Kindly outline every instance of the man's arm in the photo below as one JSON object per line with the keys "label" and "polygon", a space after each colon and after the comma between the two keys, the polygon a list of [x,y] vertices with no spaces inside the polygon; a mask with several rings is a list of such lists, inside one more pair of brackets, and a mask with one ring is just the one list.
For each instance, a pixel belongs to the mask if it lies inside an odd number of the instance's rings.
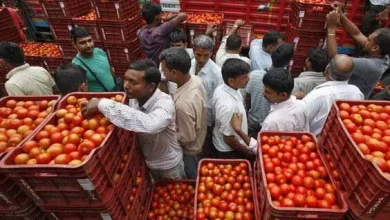
{"label": "man's arm", "polygon": [[174,114],[174,107],[169,105],[169,103],[166,103],[167,109],[158,107],[151,113],[144,113],[129,106],[107,99],[96,99],[82,104],[82,112],[85,117],[89,117],[95,113],[100,111],[103,115],[109,119],[115,125],[124,129],[133,131],[137,132],[154,134],[160,132],[166,128],[169,124]]}
{"label": "man's arm", "polygon": [[246,146],[241,144],[237,139],[235,136],[225,136],[224,134],[224,142],[230,147],[234,150],[250,155],[254,154],[249,150],[248,150]]}
{"label": "man's arm", "polygon": [[382,21],[386,22],[388,20],[388,16],[390,11],[390,4],[388,5],[387,5],[385,9],[381,12],[377,14],[376,19]]}
{"label": "man's arm", "polygon": [[177,121],[176,121],[178,129],[178,140],[181,146],[185,146],[192,143],[196,140],[196,114],[193,109],[200,109],[196,107],[189,104],[190,103],[184,103],[187,105],[176,106],[176,115]]}
{"label": "man's arm", "polygon": [[250,137],[242,131],[242,115],[238,114],[239,113],[234,113],[231,120],[231,124],[235,132],[239,135],[241,139],[243,139],[247,146],[245,146],[246,150],[248,150],[253,154],[257,154],[257,141],[254,139]]}
{"label": "man's arm", "polygon": [[363,35],[357,26],[350,20],[344,15],[346,14],[341,14],[340,20],[342,25],[344,29],[359,45],[364,46],[366,43],[368,39],[367,37]]}
{"label": "man's arm", "polygon": [[179,13],[174,17],[174,18],[169,21],[170,22],[171,22],[176,26],[177,26],[183,22],[188,18],[188,15],[185,13],[181,13],[183,12]]}
{"label": "man's arm", "polygon": [[234,25],[227,34],[226,36],[228,36],[236,34],[239,28],[244,25],[244,21],[240,19],[237,19],[234,24]]}
{"label": "man's arm", "polygon": [[326,17],[327,27],[327,45],[328,55],[331,59],[332,58],[337,55],[337,51],[336,32],[337,26],[340,20],[340,15],[337,11],[333,11],[329,13],[328,13]]}

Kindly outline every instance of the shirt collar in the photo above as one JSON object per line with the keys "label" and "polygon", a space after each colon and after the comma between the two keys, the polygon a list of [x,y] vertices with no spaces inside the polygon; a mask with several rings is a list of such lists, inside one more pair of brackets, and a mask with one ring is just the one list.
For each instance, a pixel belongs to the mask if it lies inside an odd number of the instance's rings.
{"label": "shirt collar", "polygon": [[315,89],[319,89],[319,88],[331,86],[338,85],[347,85],[348,83],[348,81],[328,81],[324,83],[317,86]]}
{"label": "shirt collar", "polygon": [[238,101],[241,101],[242,97],[239,91],[235,90],[232,88],[225,84],[221,85],[223,86],[222,89],[229,94]]}
{"label": "shirt collar", "polygon": [[287,106],[296,101],[296,97],[292,95],[291,94],[290,98],[282,102],[274,104],[270,104],[270,110],[271,112],[276,110],[281,109]]}
{"label": "shirt collar", "polygon": [[188,88],[189,88],[193,81],[194,76],[193,75],[189,75],[191,76],[190,80],[180,87],[174,92],[172,96],[175,102]]}
{"label": "shirt collar", "polygon": [[157,88],[153,95],[148,99],[146,103],[144,103],[144,105],[139,109],[146,110],[150,110],[149,107],[150,109],[155,99],[158,97],[161,92],[158,88]]}
{"label": "shirt collar", "polygon": [[9,79],[18,72],[22,70],[26,69],[31,66],[27,63],[26,63],[22,65],[14,68],[10,71],[8,73],[6,76],[7,79]]}
{"label": "shirt collar", "polygon": [[[212,58],[210,58],[203,68],[198,72],[201,73],[202,73],[206,75],[210,73],[211,72],[212,72],[213,65],[212,67],[213,61],[210,59]],[[195,58],[194,61],[194,67],[193,72],[195,76],[197,62]]]}
{"label": "shirt collar", "polygon": [[323,72],[322,72],[306,71],[304,72],[303,72],[298,76],[301,77],[325,77]]}

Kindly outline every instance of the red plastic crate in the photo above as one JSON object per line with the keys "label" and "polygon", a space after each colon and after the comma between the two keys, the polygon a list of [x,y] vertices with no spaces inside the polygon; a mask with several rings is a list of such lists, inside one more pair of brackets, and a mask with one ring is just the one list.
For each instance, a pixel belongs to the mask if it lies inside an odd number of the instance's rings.
{"label": "red plastic crate", "polygon": [[312,32],[302,31],[294,28],[290,26],[289,30],[286,37],[286,42],[291,43],[294,47],[294,55],[297,56],[307,56],[307,53],[310,48],[322,47],[324,45],[325,41],[326,34],[325,34],[321,32]]}
{"label": "red plastic crate", "polygon": [[[103,41],[108,42],[115,45],[115,44],[120,43],[129,43],[135,38],[137,38],[136,31],[141,27],[140,24],[140,16],[138,15],[131,18],[127,19],[123,21],[114,22],[110,21],[98,21],[99,30]],[[135,42],[139,44],[139,41]]]}
{"label": "red plastic crate", "polygon": [[128,45],[119,45],[115,46],[107,45],[105,43],[105,48],[106,52],[111,64],[113,65],[120,64],[126,64],[128,65],[139,58],[141,50],[137,37],[132,41],[135,42]]}
{"label": "red plastic crate", "polygon": [[322,29],[326,32],[326,16],[332,9],[330,3],[328,4],[303,3],[296,1],[298,0],[293,0],[291,6],[292,10],[290,16],[290,22],[293,27],[298,29],[307,31],[318,30]]}
{"label": "red plastic crate", "polygon": [[[206,31],[207,27],[207,24],[194,24],[188,23],[189,35],[188,47],[191,48],[192,48],[194,43],[194,39],[199,35],[204,35]],[[216,30],[215,30],[212,35],[213,45],[213,49],[215,53],[218,50],[222,36],[222,31],[223,33],[222,26],[223,25],[218,25]]]}
{"label": "red plastic crate", "polygon": [[[250,163],[248,160],[240,159],[213,159],[207,158],[201,160],[198,165],[198,175],[196,180],[195,197],[194,211],[194,215],[195,217],[197,213],[198,201],[198,189],[200,181],[200,170],[202,166],[208,163],[213,163],[214,165],[223,164],[227,164],[236,165],[240,163],[246,163],[248,168],[248,177],[249,175],[252,191],[252,192],[255,192],[253,174],[252,168]],[[253,215],[254,219],[260,219],[260,216],[257,216],[258,213],[254,211]],[[255,207],[256,207],[255,198],[255,194],[253,193],[252,200]]]}
{"label": "red plastic crate", "polygon": [[128,19],[141,14],[139,2],[134,0],[124,1],[117,0],[111,1],[98,0],[94,2],[94,3],[98,19],[98,20],[105,21],[119,21]]}
{"label": "red plastic crate", "polygon": [[73,28],[74,27],[73,23],[71,19],[49,19],[49,23],[53,34],[55,39],[57,40],[70,41],[71,39],[70,32]]}
{"label": "red plastic crate", "polygon": [[76,56],[78,52],[74,47],[72,44],[72,42],[69,38],[69,40],[59,40],[55,41],[57,42],[59,46],[61,51],[62,51],[63,57],[70,58],[72,58]]}
{"label": "red plastic crate", "polygon": [[66,0],[40,0],[41,5],[45,15],[47,19],[60,19],[76,17],[87,13],[90,12],[93,7],[90,1],[67,0]]}
{"label": "red plastic crate", "polygon": [[214,12],[218,11],[218,7],[217,0],[216,1],[212,0],[188,0],[185,1],[181,1],[180,3],[181,11],[196,12]]}
{"label": "red plastic crate", "polygon": [[[263,158],[261,148],[261,141],[259,141],[259,149],[258,153],[259,171],[258,169],[260,180],[258,178],[256,183],[260,184],[260,198],[266,199],[266,201],[261,201],[258,203],[263,204],[264,202],[264,209],[260,210],[260,212],[263,213],[263,219],[284,219],[288,220],[299,219],[342,219],[348,208],[347,202],[345,200],[344,196],[341,192],[336,190],[336,202],[340,209],[340,210],[327,209],[313,208],[288,208],[276,207],[272,202],[269,190],[266,190],[267,184],[267,180],[263,176],[265,173],[263,162]],[[258,134],[258,140],[260,140],[263,135],[270,136],[275,135],[289,137],[295,137],[299,138],[303,135],[307,135],[311,137],[312,141],[317,139],[310,133],[304,132],[283,132],[263,131]],[[330,182],[335,186],[333,176],[329,175]],[[324,160],[319,153],[321,161],[325,161]],[[327,167],[325,166],[329,174],[330,173]],[[260,204],[260,209],[263,207]]]}
{"label": "red plastic crate", "polygon": [[[253,38],[253,26],[251,25],[245,25],[241,27],[240,27],[237,32],[241,37],[242,41],[242,46],[245,47],[249,47],[251,42]],[[229,23],[228,22],[225,26],[224,36],[228,35],[227,34],[231,29],[234,25],[235,24]]]}
{"label": "red plastic crate", "polygon": [[43,64],[44,62],[45,67],[49,73],[54,74],[54,73],[57,69],[57,68],[63,64],[64,64],[64,60],[63,57],[58,58],[54,57],[47,57],[43,59]]}
{"label": "red plastic crate", "polygon": [[[116,76],[120,76],[123,77],[128,69],[129,65],[130,64],[112,64],[111,66],[114,70],[114,72]],[[141,57],[137,58],[140,59],[140,58]]]}
{"label": "red plastic crate", "polygon": [[[181,180],[164,180],[157,182],[152,185],[151,192],[152,192],[148,198],[147,201],[146,205],[145,214],[143,218],[140,220],[146,220],[148,212],[151,210],[151,204],[153,200],[153,196],[156,192],[155,193],[155,188],[158,186],[165,186],[168,184],[184,184],[193,186],[195,190],[196,184],[196,180],[187,179],[183,179]],[[189,202],[191,201],[186,201]]]}
{"label": "red plastic crate", "polygon": [[1,213],[0,216],[0,220],[47,220],[49,219],[47,215],[38,207],[33,203],[31,202],[21,208],[11,213]]}
{"label": "red plastic crate", "polygon": [[[121,162],[112,159],[127,153],[131,156],[127,163],[131,165],[135,162],[139,162],[140,155],[134,146],[135,137],[134,133],[116,128],[108,134],[101,146],[95,149],[89,155],[82,165],[76,167],[72,167],[65,165],[49,165],[21,166],[13,165],[13,158],[23,149],[17,148],[6,156],[2,161],[2,169],[23,188],[23,189],[38,205],[46,207],[61,207],[76,208],[82,205],[89,207],[99,207],[115,193],[115,189],[124,178],[123,175],[117,184],[113,184],[113,178]],[[85,97],[89,98],[96,97],[112,97],[118,94],[123,95],[123,102],[125,98],[125,93],[71,93],[78,98]],[[48,120],[48,122],[39,127],[42,129],[47,124],[55,124],[57,119],[54,113]],[[65,105],[65,101],[66,97],[58,104],[58,109]],[[93,187],[88,190],[84,190],[80,183],[85,187]],[[33,133],[33,137],[38,133],[40,128]],[[119,202],[122,200],[119,195],[116,195]],[[130,171],[125,174],[132,175]]]}
{"label": "red plastic crate", "polygon": [[101,41],[102,39],[100,35],[100,32],[98,27],[97,22],[96,20],[84,20],[76,18],[72,18],[72,20],[74,24],[75,27],[84,27],[89,33],[92,37],[94,41]]}
{"label": "red plastic crate", "polygon": [[339,110],[338,105],[343,102],[353,105],[364,105],[375,104],[383,106],[390,105],[390,102],[384,101],[360,101],[336,100],[329,113],[323,129],[319,138],[319,142],[322,152],[330,156],[330,160],[333,162],[340,177],[346,192],[349,206],[359,218],[390,219],[390,205],[389,201],[390,187],[390,181],[378,167],[366,159],[357,146],[346,129],[339,115]]}

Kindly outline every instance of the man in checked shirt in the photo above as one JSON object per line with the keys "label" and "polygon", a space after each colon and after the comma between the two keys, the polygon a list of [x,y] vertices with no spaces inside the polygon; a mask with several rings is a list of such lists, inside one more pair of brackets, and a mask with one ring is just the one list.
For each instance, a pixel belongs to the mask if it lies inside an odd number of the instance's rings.
{"label": "man in checked shirt", "polygon": [[139,60],[131,64],[124,77],[124,89],[130,99],[128,106],[124,104],[112,101],[108,99],[95,99],[82,104],[82,112],[85,117],[89,117],[99,111],[115,125],[121,128],[137,132],[143,153],[151,174],[155,180],[168,179],[181,179],[186,178],[183,159],[183,152],[177,140],[175,123],[176,117],[175,106],[171,96],[162,92],[157,88],[161,78],[160,71],[151,60]]}

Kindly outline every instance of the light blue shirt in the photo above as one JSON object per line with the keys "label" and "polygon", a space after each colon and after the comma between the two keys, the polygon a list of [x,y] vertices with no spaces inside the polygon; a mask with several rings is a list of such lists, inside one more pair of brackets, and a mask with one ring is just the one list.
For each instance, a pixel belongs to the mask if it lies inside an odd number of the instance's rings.
{"label": "light blue shirt", "polygon": [[251,61],[251,67],[252,71],[257,70],[269,69],[272,65],[272,62],[271,55],[263,50],[262,43],[263,39],[253,39],[251,43],[249,53],[249,57]]}

